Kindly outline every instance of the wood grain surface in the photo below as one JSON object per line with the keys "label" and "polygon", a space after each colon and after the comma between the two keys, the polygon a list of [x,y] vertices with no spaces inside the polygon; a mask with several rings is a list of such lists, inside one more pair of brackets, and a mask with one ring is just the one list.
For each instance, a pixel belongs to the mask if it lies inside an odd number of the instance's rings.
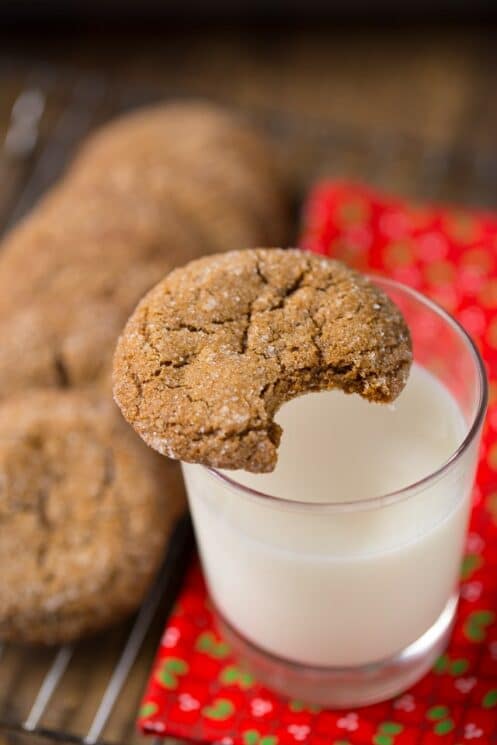
{"label": "wood grain surface", "polygon": [[188,31],[166,29],[115,33],[108,28],[52,31],[44,29],[27,37],[5,36],[2,41],[2,52],[72,65],[80,69],[104,71],[119,80],[151,84],[167,92],[192,92],[251,106],[270,107],[324,121],[333,121],[368,132],[372,129],[394,129],[448,144],[467,142],[494,146],[497,121],[496,68],[497,56],[496,31],[492,28],[401,27],[396,29],[313,28],[231,29],[219,31],[207,26]]}

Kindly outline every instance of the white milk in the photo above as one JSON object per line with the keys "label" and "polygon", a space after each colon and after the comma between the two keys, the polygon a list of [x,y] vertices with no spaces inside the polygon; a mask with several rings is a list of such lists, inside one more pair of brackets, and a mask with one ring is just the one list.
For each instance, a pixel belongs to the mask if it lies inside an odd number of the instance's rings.
{"label": "white milk", "polygon": [[[474,445],[441,477],[416,490],[405,499],[359,506],[357,501],[389,493],[420,480],[441,466],[460,445],[468,428],[452,396],[426,371],[414,364],[406,389],[393,406],[376,405],[338,391],[304,396],[284,405],[277,418],[284,429],[277,466],[273,474],[257,475],[241,472],[223,472],[237,482],[280,499],[249,496],[199,465],[183,465],[196,532],[212,598],[226,620],[258,647],[287,659],[318,666],[354,666],[389,658],[406,647],[432,626],[455,591],[462,551],[476,454]],[[281,499],[312,503],[347,503],[341,507],[287,503]]]}

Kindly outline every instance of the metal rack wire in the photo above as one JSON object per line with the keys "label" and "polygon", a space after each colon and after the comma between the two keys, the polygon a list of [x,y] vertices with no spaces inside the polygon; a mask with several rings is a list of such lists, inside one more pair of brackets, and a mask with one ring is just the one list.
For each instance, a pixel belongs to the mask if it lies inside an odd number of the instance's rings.
{"label": "metal rack wire", "polygon": [[[95,639],[55,650],[27,650],[10,644],[0,648],[0,744],[49,738],[86,745],[105,743],[138,743],[142,738],[133,730],[136,710],[168,608],[173,601],[194,540],[188,518],[179,523],[157,582],[136,617],[129,623]],[[38,65],[16,64],[0,57],[0,129],[0,175],[0,230],[10,226],[22,216],[45,189],[56,180],[81,137],[96,124],[129,107],[167,96],[167,91],[147,91],[114,85],[104,79]],[[372,132],[368,136],[342,128],[321,125],[311,119],[290,119],[277,111],[261,110],[249,113],[273,135],[292,167],[297,192],[303,193],[308,184],[321,175],[365,179],[374,185],[419,198],[450,200],[485,207],[497,205],[497,152],[473,151],[456,147],[444,148],[392,132]]]}

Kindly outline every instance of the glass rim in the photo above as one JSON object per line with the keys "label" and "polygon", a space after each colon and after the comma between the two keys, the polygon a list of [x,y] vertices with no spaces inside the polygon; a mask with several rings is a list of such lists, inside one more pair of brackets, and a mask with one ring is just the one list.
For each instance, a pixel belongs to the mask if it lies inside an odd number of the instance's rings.
{"label": "glass rim", "polygon": [[421,303],[445,321],[461,338],[470,352],[478,374],[479,394],[475,414],[462,441],[454,451],[440,466],[421,478],[399,489],[382,494],[351,501],[333,502],[307,502],[280,497],[257,490],[242,484],[213,467],[201,466],[212,476],[226,485],[232,490],[239,492],[252,499],[266,501],[272,505],[306,511],[349,512],[375,508],[401,501],[415,495],[424,488],[437,481],[460,459],[474,440],[481,428],[486,411],[488,400],[488,382],[484,363],[479,351],[471,337],[461,324],[449,313],[437,303],[420,292],[398,281],[378,275],[368,275],[371,281],[402,292]]}

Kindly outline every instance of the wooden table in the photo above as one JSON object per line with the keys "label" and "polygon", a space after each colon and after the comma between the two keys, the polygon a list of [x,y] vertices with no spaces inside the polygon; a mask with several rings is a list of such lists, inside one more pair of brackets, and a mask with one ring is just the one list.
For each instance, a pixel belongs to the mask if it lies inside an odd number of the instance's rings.
{"label": "wooden table", "polygon": [[153,85],[167,92],[186,91],[251,106],[271,106],[286,112],[301,114],[325,122],[339,123],[363,131],[393,129],[446,144],[494,147],[497,128],[497,36],[493,29],[429,28],[375,29],[301,29],[290,26],[286,29],[250,29],[217,31],[206,26],[192,31],[142,30],[117,33],[104,29],[39,31],[26,36],[12,36],[6,32],[0,42],[0,50],[60,63],[70,64],[81,69],[103,71],[120,80]]}

